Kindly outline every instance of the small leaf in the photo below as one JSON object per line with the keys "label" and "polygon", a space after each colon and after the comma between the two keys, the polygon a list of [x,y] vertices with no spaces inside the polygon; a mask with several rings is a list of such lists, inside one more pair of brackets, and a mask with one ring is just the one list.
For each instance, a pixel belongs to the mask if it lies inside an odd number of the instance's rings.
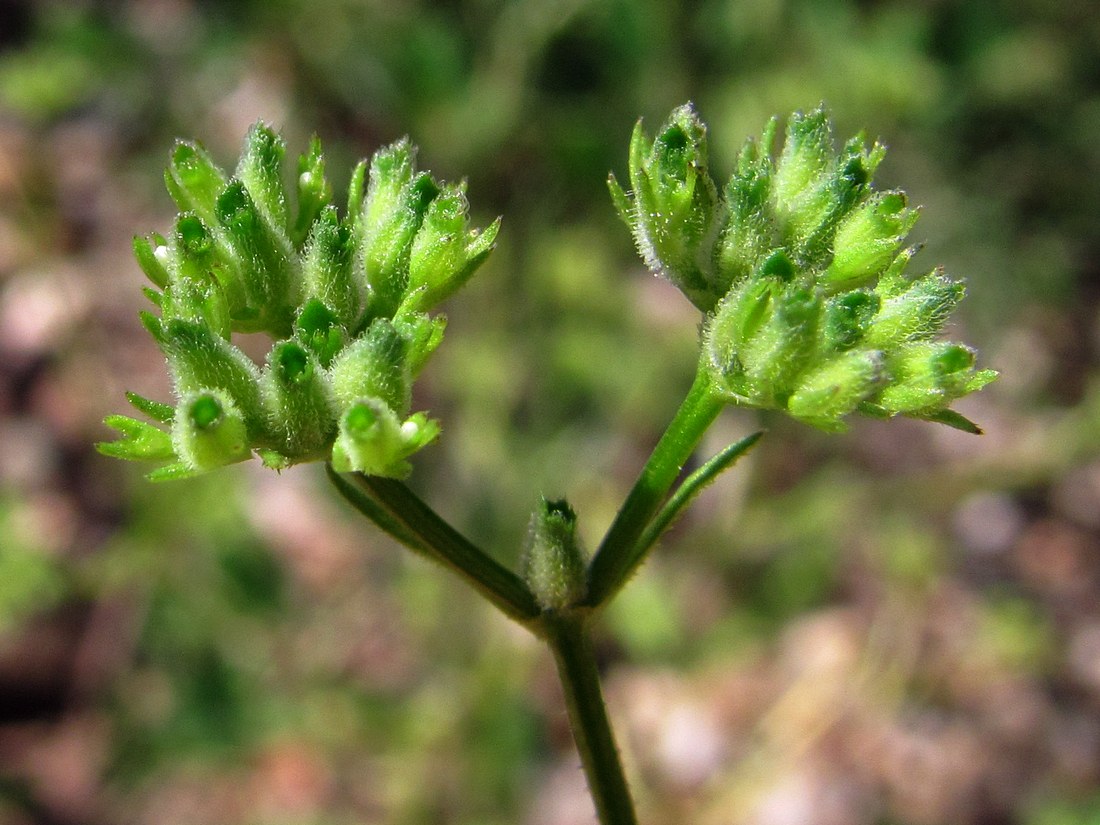
{"label": "small leaf", "polygon": [[983,431],[978,425],[959,413],[953,410],[945,409],[929,415],[913,416],[925,420],[940,423],[955,429],[974,435],[982,435]]}

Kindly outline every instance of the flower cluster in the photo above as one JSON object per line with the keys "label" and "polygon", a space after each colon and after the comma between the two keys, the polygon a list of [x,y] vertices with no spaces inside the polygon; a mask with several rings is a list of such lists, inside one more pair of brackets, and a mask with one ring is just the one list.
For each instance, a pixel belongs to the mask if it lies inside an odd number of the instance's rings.
{"label": "flower cluster", "polygon": [[870,181],[886,150],[858,135],[836,153],[829,116],[823,108],[790,116],[782,149],[773,157],[778,121],[770,121],[760,141],[747,140],[723,193],[709,175],[706,128],[690,104],[676,109],[651,144],[639,122],[631,142],[629,168],[632,191],[626,193],[612,175],[609,184],[616,207],[633,232],[639,251],[649,267],[672,280],[707,317],[703,329],[703,362],[719,390],[731,403],[786,411],[794,417],[827,430],[843,430],[843,417],[855,411],[884,418],[899,414],[942,421],[968,430],[977,428],[947,408],[955,400],[990,383],[997,373],[975,368],[975,352],[966,346],[934,340],[965,291],[939,269],[914,277],[904,271],[916,249],[904,243],[919,214],[900,191],[873,191]]}
{"label": "flower cluster", "polygon": [[[122,437],[97,446],[110,456],[168,462],[150,474],[153,479],[181,478],[257,455],[275,469],[310,460],[330,460],[337,469],[399,478],[409,472],[407,457],[435,439],[440,427],[423,413],[410,413],[412,381],[444,336],[445,317],[427,313],[470,277],[492,249],[500,220],[481,232],[470,228],[464,184],[440,183],[415,167],[415,148],[403,139],[356,166],[349,189],[346,214],[340,217],[324,172],[324,158],[317,137],[298,161],[294,210],[283,181],[284,142],[269,127],[259,123],[249,130],[236,172],[228,177],[198,144],[179,142],[172,153],[165,180],[180,212],[169,238],[156,234],[134,240],[139,264],[154,286],[145,292],[160,314],[142,312],[142,320],[167,359],[178,400],[174,407],[128,393],[131,404],[155,423],[118,415],[105,419]],[[232,333],[267,333],[275,340],[264,365],[259,367],[231,341]]]}

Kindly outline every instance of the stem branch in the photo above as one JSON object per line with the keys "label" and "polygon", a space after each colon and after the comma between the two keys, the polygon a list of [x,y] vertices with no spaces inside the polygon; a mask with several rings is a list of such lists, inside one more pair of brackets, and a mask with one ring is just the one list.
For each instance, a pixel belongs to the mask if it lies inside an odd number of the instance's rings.
{"label": "stem branch", "polygon": [[415,551],[442,564],[463,578],[506,615],[529,628],[542,611],[525,582],[459,533],[400,481],[360,473],[338,474],[330,466],[328,470],[330,479],[349,502],[393,537]]}
{"label": "stem branch", "polygon": [[698,369],[692,386],[675,416],[656,446],[596,552],[589,567],[588,592],[585,605],[595,607],[603,604],[616,593],[644,559],[647,548],[639,544],[639,540],[707,429],[724,406],[724,402],[713,392],[711,380],[705,369]]}

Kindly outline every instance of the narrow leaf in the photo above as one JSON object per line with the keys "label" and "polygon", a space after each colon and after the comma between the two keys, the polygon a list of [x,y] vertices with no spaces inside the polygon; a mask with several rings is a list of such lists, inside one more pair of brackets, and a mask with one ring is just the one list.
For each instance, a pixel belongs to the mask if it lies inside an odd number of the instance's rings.
{"label": "narrow leaf", "polygon": [[759,431],[727,447],[713,457],[684,480],[646,528],[634,550],[634,557],[639,558],[644,556],[652,546],[700,492],[716,480],[721,473],[728,469],[757,443],[765,432]]}

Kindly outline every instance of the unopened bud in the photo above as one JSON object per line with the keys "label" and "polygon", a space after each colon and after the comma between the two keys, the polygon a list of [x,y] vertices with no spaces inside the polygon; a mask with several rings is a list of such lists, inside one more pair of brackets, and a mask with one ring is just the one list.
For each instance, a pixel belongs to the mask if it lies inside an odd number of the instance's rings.
{"label": "unopened bud", "polygon": [[586,595],[586,562],[576,535],[576,515],[566,501],[550,501],[543,499],[531,517],[523,558],[524,576],[543,611],[560,612],[580,603]]}
{"label": "unopened bud", "polygon": [[250,455],[248,429],[244,417],[231,398],[224,392],[208,389],[185,395],[178,405],[172,432],[173,441],[178,457],[191,469],[203,471],[248,459]]}

